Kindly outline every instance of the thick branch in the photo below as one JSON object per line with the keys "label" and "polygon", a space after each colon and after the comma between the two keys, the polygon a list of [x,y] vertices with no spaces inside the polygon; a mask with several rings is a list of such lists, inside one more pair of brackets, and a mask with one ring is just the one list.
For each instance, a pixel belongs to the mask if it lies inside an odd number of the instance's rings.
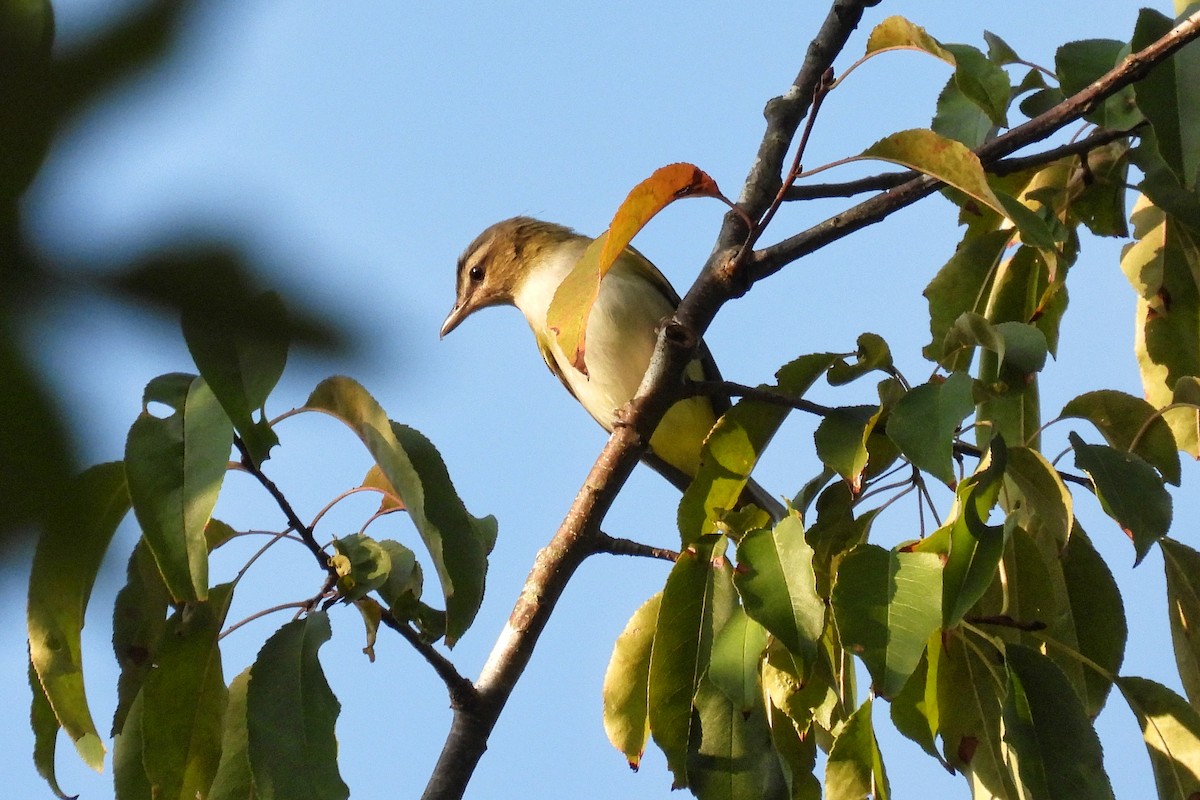
{"label": "thick branch", "polygon": [[477,699],[473,684],[459,673],[453,663],[427,642],[409,625],[396,618],[390,610],[383,609],[381,620],[386,626],[399,634],[427,661],[446,685],[453,708],[468,708]]}

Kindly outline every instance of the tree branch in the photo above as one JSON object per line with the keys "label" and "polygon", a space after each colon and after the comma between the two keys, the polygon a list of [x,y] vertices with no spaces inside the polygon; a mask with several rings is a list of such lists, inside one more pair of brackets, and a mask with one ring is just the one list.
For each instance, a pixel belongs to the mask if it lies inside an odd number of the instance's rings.
{"label": "tree branch", "polygon": [[715,395],[726,397],[743,397],[774,405],[780,405],[824,417],[833,413],[835,409],[798,397],[793,397],[769,388],[752,387],[725,380],[718,381],[686,381],[680,396]]}
{"label": "tree branch", "polygon": [[[984,164],[996,161],[1026,146],[1041,141],[1066,125],[1080,118],[1116,92],[1142,78],[1156,65],[1200,35],[1200,12],[1196,12],[1180,23],[1162,38],[1124,59],[1121,63],[1083,90],[1029,121],[982,145],[975,151]],[[776,272],[788,264],[847,235],[877,222],[939,189],[943,184],[930,176],[921,175],[892,190],[869,199],[811,228],[755,253],[748,267],[750,274],[748,282],[755,282]],[[715,311],[714,307],[706,316],[704,329]]]}
{"label": "tree branch", "polygon": [[274,482],[268,478],[254,462],[245,444],[240,437],[235,436],[234,444],[241,457],[240,466],[257,480],[269,493],[283,513],[289,525],[299,536],[317,560],[322,569],[336,580],[336,569],[330,564],[329,557],[316,540],[311,528],[302,522],[286,497]]}
{"label": "tree branch", "polygon": [[386,626],[401,635],[431,666],[446,685],[453,709],[468,708],[477,701],[477,694],[471,681],[460,674],[454,664],[427,642],[410,626],[395,617],[391,610],[381,607],[382,611],[381,620]]}
{"label": "tree branch", "polygon": [[673,562],[678,559],[679,553],[670,549],[657,547],[634,541],[626,538],[614,537],[601,532],[596,539],[594,552],[630,556],[654,558]]}
{"label": "tree branch", "polygon": [[[1133,135],[1148,123],[1144,122],[1126,130],[1101,130],[1081,140],[1028,156],[999,159],[983,165],[987,173],[1000,176],[1049,164],[1062,158],[1086,153],[1117,140]],[[867,192],[890,190],[918,177],[919,173],[912,169],[900,172],[883,173],[843,182],[799,185],[791,187],[785,192],[785,201],[795,201],[849,197]]]}

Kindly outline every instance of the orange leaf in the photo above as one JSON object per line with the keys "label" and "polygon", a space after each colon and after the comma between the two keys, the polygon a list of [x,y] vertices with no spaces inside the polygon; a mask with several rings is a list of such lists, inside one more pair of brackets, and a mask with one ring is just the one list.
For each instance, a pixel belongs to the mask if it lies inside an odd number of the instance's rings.
{"label": "orange leaf", "polygon": [[585,359],[586,329],[591,309],[599,293],[600,281],[640,229],[660,211],[675,200],[695,196],[723,198],[714,180],[700,168],[688,163],[675,163],[660,168],[631,191],[616,212],[608,230],[590,245],[556,291],[547,315],[547,323],[556,336],[562,351],[570,356],[572,365],[583,374],[587,374]]}

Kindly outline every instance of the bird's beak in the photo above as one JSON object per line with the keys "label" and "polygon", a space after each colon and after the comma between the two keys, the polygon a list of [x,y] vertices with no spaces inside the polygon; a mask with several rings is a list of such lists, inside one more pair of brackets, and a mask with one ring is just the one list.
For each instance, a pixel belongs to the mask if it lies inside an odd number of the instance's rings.
{"label": "bird's beak", "polygon": [[470,314],[470,307],[466,304],[456,304],[444,321],[440,329],[439,338],[443,338],[460,324]]}

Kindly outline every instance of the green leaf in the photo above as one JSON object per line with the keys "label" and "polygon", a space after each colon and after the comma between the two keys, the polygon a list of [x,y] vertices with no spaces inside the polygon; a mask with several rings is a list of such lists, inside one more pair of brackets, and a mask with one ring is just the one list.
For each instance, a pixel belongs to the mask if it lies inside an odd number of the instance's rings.
{"label": "green leaf", "polygon": [[[1150,71],[1144,78],[1133,85],[1138,108],[1153,125],[1160,154],[1186,190],[1195,190],[1200,182],[1200,54],[1195,47],[1185,47]],[[1165,36],[1176,25],[1172,19],[1152,9],[1141,9],[1131,44],[1131,50],[1139,50]]]}
{"label": "green leaf", "polygon": [[187,606],[173,615],[157,652],[155,667],[146,677],[141,691],[143,763],[155,800],[188,800],[206,795],[217,770],[221,754],[222,724],[227,698],[218,639],[232,595],[232,584],[223,584],[211,590],[208,602]]}
{"label": "green leaf", "polygon": [[1140,457],[1105,446],[1086,444],[1072,432],[1069,437],[1076,459],[1076,466],[1087,473],[1095,485],[1097,497],[1104,511],[1119,524],[1133,542],[1136,554],[1135,565],[1140,563],[1154,542],[1166,534],[1170,526],[1172,515],[1172,502],[1157,472]]}
{"label": "green leaf", "polygon": [[687,754],[693,731],[692,701],[701,678],[709,664],[714,628],[714,609],[718,602],[717,583],[729,580],[711,561],[712,550],[720,536],[708,536],[682,552],[671,571],[664,586],[655,628],[655,636],[651,654],[648,687],[648,715],[651,734],[665,756],[676,787],[688,786]]}
{"label": "green leaf", "polygon": [[227,707],[224,717],[224,728],[222,737],[220,762],[206,800],[256,800],[248,752],[247,709],[247,697],[250,672],[248,668],[233,679],[229,686]]}
{"label": "green leaf", "polygon": [[52,708],[46,696],[32,663],[29,663],[27,673],[32,695],[32,701],[30,719],[32,731],[34,735],[33,761],[38,773],[49,785],[53,793],[61,800],[75,800],[70,796],[66,795],[58,784],[55,768],[55,753],[58,733],[60,726]]}
{"label": "green leaf", "polygon": [[715,633],[707,677],[729,700],[742,714],[748,714],[761,704],[762,692],[759,677],[759,665],[763,658],[768,639],[767,629],[745,613],[741,606],[734,606],[726,623]]}
{"label": "green leaf", "polygon": [[856,361],[852,365],[839,358],[829,367],[827,380],[831,385],[838,386],[847,384],[872,371],[879,370],[888,371],[893,369],[893,362],[889,347],[880,335],[867,332],[860,335],[856,341]]}
{"label": "green leaf", "polygon": [[1180,448],[1196,458],[1200,458],[1200,379],[1193,376],[1183,376],[1176,382],[1172,394],[1172,403],[1185,405],[1188,407],[1173,410],[1166,415],[1173,430],[1178,432],[1176,436]]}
{"label": "green leaf", "polygon": [[1021,374],[1035,373],[1043,369],[1048,351],[1046,337],[1039,329],[1029,324],[1014,322],[991,323],[980,315],[966,311],[956,320],[947,338],[947,351],[960,346],[980,346],[995,353],[1000,366],[1006,365]]}
{"label": "green leaf", "polygon": [[857,547],[844,558],[838,570],[831,598],[834,615],[843,646],[860,656],[871,674],[875,691],[886,699],[895,696],[916,668],[930,636],[942,623],[942,567],[940,559],[934,554],[889,551],[875,545],[865,544]]}
{"label": "green leaf", "polygon": [[825,604],[817,592],[813,564],[814,552],[805,539],[803,525],[797,517],[789,516],[777,524],[774,530],[760,530],[749,533],[739,542],[737,552],[738,566],[733,575],[734,584],[742,599],[747,614],[773,635],[797,658],[807,665],[816,660],[818,643],[824,628]]}
{"label": "green leaf", "polygon": [[[1073,522],[1073,498],[1058,472],[1038,450],[1024,447],[1009,447],[1007,451],[1007,462],[1005,477],[1016,490],[1010,493],[1022,503],[1022,524],[1031,535],[1038,539],[1053,542],[1059,551],[1066,546]],[[1006,506],[1011,510],[1015,504],[1011,499]]]}
{"label": "green leaf", "polygon": [[678,507],[678,522],[682,544],[686,547],[703,535],[717,531],[717,525],[724,513],[736,507],[758,458],[788,414],[789,407],[744,398],[720,417],[703,444],[699,470],[685,491]]}
{"label": "green leaf", "polygon": [[253,412],[262,410],[268,395],[281,377],[286,361],[288,342],[288,324],[282,300],[272,291],[253,297],[230,297],[217,314],[211,309],[186,304],[182,316],[182,332],[197,368],[246,445],[255,464],[261,465],[278,439],[265,418],[253,419]]}
{"label": "green leaf", "polygon": [[1200,715],[1183,699],[1166,687],[1147,679],[1136,677],[1120,677],[1118,685],[1141,727],[1155,777],[1158,797],[1180,800],[1190,800],[1200,795]]}
{"label": "green leaf", "polygon": [[85,613],[99,567],[116,529],[129,510],[129,499],[123,466],[117,461],[93,466],[64,487],[59,501],[41,534],[31,567],[27,611],[30,659],[45,696],[62,728],[67,732],[84,762],[98,771],[102,766],[105,752],[88,707],[84,685],[81,637]]}
{"label": "green leaf", "polygon": [[870,146],[861,154],[849,160],[873,159],[891,162],[925,173],[964,193],[1001,214],[1005,214],[1004,208],[988,184],[983,168],[977,156],[963,144],[926,129],[911,129],[890,135]]}
{"label": "green leaf", "polygon": [[423,572],[414,552],[402,544],[393,540],[382,540],[378,543],[389,559],[391,566],[385,582],[377,588],[379,595],[391,609],[402,617],[412,619],[417,609],[423,590]]}
{"label": "green leaf", "polygon": [[878,800],[886,800],[890,795],[890,789],[872,722],[872,700],[868,699],[850,717],[837,735],[830,750],[826,768],[826,800],[859,800],[868,797]]}
{"label": "green leaf", "polygon": [[631,768],[638,769],[649,733],[648,720],[648,687],[651,653],[662,596],[659,592],[645,602],[633,615],[616,641],[604,678],[603,689],[603,720],[606,733],[613,746],[625,756]]}
{"label": "green leaf", "polygon": [[[1121,41],[1104,39],[1094,39],[1066,43],[1059,48],[1055,57],[1056,72],[1059,78],[1062,92],[1067,96],[1076,94],[1113,68],[1129,51],[1129,45]],[[1102,127],[1114,130],[1124,130],[1132,127],[1143,119],[1135,103],[1133,86],[1129,86],[1112,95],[1096,108],[1084,115],[1085,119]]]}
{"label": "green leaf", "polygon": [[929,755],[950,769],[936,746],[936,736],[939,730],[939,713],[937,701],[937,666],[940,659],[942,644],[940,638],[931,641],[916,670],[890,704],[890,713],[893,723],[898,731],[917,744]]}
{"label": "green leaf", "polygon": [[[1198,239],[1176,216],[1165,213],[1141,197],[1135,205],[1132,215],[1136,240],[1123,249],[1120,266],[1137,293],[1135,350],[1140,368],[1145,398],[1158,409],[1174,401],[1174,388],[1186,377],[1200,375],[1200,252]],[[1195,412],[1186,408],[1164,414],[1180,448],[1190,453],[1200,452],[1196,431]]]}
{"label": "green leaf", "polygon": [[[1082,529],[1076,525],[1061,559],[1061,564],[1074,636],[1079,652],[1110,675],[1116,675],[1120,670],[1125,652],[1128,631],[1124,609],[1119,589],[1109,569]],[[1084,708],[1090,718],[1095,718],[1103,708],[1112,684],[1110,678],[1088,667],[1081,670]],[[1050,632],[1059,637],[1058,629],[1052,628]]]}
{"label": "green leaf", "polygon": [[354,601],[381,587],[387,582],[392,568],[390,553],[378,542],[364,534],[356,533],[346,537],[333,539],[333,546],[337,554],[331,560],[338,574],[337,588],[348,600]]}
{"label": "green leaf", "polygon": [[317,657],[317,651],[331,636],[328,615],[323,612],[313,612],[304,618],[287,623],[267,640],[251,668],[246,703],[249,758],[257,797],[263,800],[345,800],[350,794],[337,769],[337,745],[333,728],[341,706],[329,687]]}
{"label": "green leaf", "polygon": [[1049,658],[1030,648],[1009,644],[1005,651],[1008,678],[1007,693],[1003,708],[1004,740],[1015,756],[1017,774],[1029,796],[1062,799],[1098,800],[1113,797],[1112,789],[1104,769],[1100,742],[1073,690],[1061,671]]}
{"label": "green leaf", "polygon": [[[157,377],[147,385],[143,400],[143,410],[130,429],[125,448],[125,466],[134,512],[174,601],[204,601],[208,590],[208,552],[205,530],[223,482],[233,441],[232,425],[203,378],[178,374]],[[148,408],[152,402],[166,404],[174,413],[164,419],[153,415]]]}
{"label": "green leaf", "polygon": [[455,492],[444,463],[432,444],[414,429],[388,421],[384,411],[362,386],[347,377],[335,377],[323,381],[309,397],[305,407],[339,418],[358,435],[407,509],[428,551],[438,573],[446,603],[446,641],[451,647],[471,624],[482,601],[487,565],[487,555],[495,541],[496,525],[494,517],[476,518],[469,514]]}
{"label": "green leaf", "polygon": [[974,409],[971,377],[964,372],[953,373],[944,380],[934,381],[915,387],[905,394],[889,415],[886,426],[887,435],[900,449],[913,465],[928,472],[946,484],[953,484],[955,480],[953,464],[953,442],[962,422]]}
{"label": "green leaf", "polygon": [[142,732],[142,716],[143,700],[140,692],[130,706],[122,732],[114,736],[113,749],[113,779],[116,797],[120,800],[154,800],[152,790],[143,760],[145,743]]}
{"label": "green leaf", "polygon": [[1128,451],[1136,443],[1132,451],[1159,470],[1164,480],[1176,486],[1180,484],[1180,461],[1174,437],[1170,427],[1156,408],[1143,399],[1116,390],[1100,390],[1086,393],[1069,401],[1060,413],[1059,417],[1085,419],[1093,424],[1111,446],[1119,450]]}
{"label": "green leaf", "polygon": [[802,737],[796,726],[782,710],[772,705],[767,715],[770,728],[771,743],[778,757],[788,789],[788,800],[822,800],[822,784],[815,775],[817,747],[815,736]]}
{"label": "green leaf", "polygon": [[747,712],[734,703],[706,677],[697,688],[695,703],[699,740],[688,753],[689,787],[699,800],[788,800],[788,789],[779,761],[774,752],[761,698],[754,708]]}
{"label": "green leaf", "polygon": [[869,456],[867,441],[879,420],[879,408],[874,406],[854,406],[833,409],[823,417],[814,434],[814,439],[817,455],[825,465],[835,470],[851,487],[855,494],[861,489],[862,474],[867,465]]}
{"label": "green leaf", "polygon": [[814,551],[813,567],[815,572],[817,593],[824,598],[829,597],[833,576],[844,554],[858,544],[866,541],[871,523],[878,512],[877,508],[866,512],[856,519],[853,514],[853,496],[849,486],[843,482],[838,482],[825,489],[818,498],[816,505],[817,521],[805,531],[805,538]]}
{"label": "green leaf", "polygon": [[989,643],[979,647],[960,631],[947,632],[937,671],[937,706],[939,710],[939,729],[946,760],[966,777],[975,797],[1000,798],[1004,800],[1015,800],[1019,797],[1005,760],[1000,721],[1005,682],[1002,663]]}
{"label": "green leaf", "polygon": [[1001,66],[1010,64],[1021,63],[1021,58],[1010,45],[999,36],[989,31],[984,31],[983,36],[988,46],[988,58],[995,64]]}
{"label": "green leaf", "polygon": [[996,126],[1007,127],[1006,113],[1011,93],[1011,85],[1006,73],[976,48],[960,44],[945,44],[944,48],[953,54],[956,64],[954,79],[963,94],[982,109]]}
{"label": "green leaf", "polygon": [[951,258],[939,271],[923,292],[929,303],[931,341],[923,350],[924,357],[955,371],[964,370],[969,366],[971,352],[948,347],[947,339],[961,315],[967,312],[981,314],[986,310],[987,288],[1013,235],[1012,230],[995,230],[966,235]]}
{"label": "green leaf", "polygon": [[1167,604],[1174,654],[1178,672],[1187,695],[1194,706],[1200,707],[1200,552],[1165,536],[1158,542],[1163,553],[1166,576]]}
{"label": "green leaf", "polygon": [[958,82],[956,74],[949,79],[938,96],[935,115],[931,122],[930,128],[940,136],[962,143],[966,147],[974,149],[985,143],[995,130],[995,125],[984,110],[964,93]]}
{"label": "green leaf", "polygon": [[117,685],[118,699],[112,729],[114,736],[122,731],[128,710],[141,691],[144,680],[153,668],[160,641],[167,628],[167,614],[170,604],[170,596],[148,548],[142,539],[135,547],[127,566],[127,582],[117,595],[113,613],[113,650],[121,670]]}
{"label": "green leaf", "polygon": [[[1003,553],[1006,536],[1003,526],[989,526],[985,523],[997,501],[1007,463],[1007,451],[1000,436],[993,439],[976,473],[961,483],[957,490],[954,514],[947,528],[948,548],[942,578],[942,624],[946,629],[958,625],[964,615],[984,594],[993,580]],[[937,541],[936,533],[914,548],[919,553]]]}

